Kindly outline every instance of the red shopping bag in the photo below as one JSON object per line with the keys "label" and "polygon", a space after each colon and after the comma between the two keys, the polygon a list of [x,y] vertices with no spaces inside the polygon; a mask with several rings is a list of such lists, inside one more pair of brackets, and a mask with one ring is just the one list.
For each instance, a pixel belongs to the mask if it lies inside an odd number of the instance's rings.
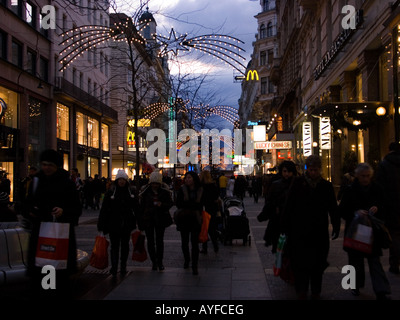
{"label": "red shopping bag", "polygon": [[69,230],[70,226],[69,223],[47,222],[41,222],[35,258],[35,266],[42,267],[46,265],[51,265],[57,270],[66,269],[68,260],[69,238]]}
{"label": "red shopping bag", "polygon": [[205,211],[202,211],[202,223],[201,230],[199,236],[199,241],[200,243],[204,243],[207,242],[208,238],[208,230],[209,224],[211,217],[211,215]]}
{"label": "red shopping bag", "polygon": [[145,235],[143,234],[139,231],[136,231],[132,233],[132,241],[134,248],[133,247],[132,260],[134,261],[143,262],[147,260],[147,252],[145,246]]}
{"label": "red shopping bag", "polygon": [[104,269],[108,267],[108,251],[109,241],[105,238],[107,237],[103,236],[99,235],[100,236],[96,236],[95,243],[90,259],[90,266],[91,266],[98,269]]}

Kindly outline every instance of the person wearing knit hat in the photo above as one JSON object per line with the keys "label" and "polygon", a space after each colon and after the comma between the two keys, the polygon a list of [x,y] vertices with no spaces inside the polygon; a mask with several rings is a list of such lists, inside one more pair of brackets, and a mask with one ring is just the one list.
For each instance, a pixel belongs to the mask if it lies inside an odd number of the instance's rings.
{"label": "person wearing knit hat", "polygon": [[139,196],[140,206],[138,224],[140,230],[144,230],[147,238],[147,247],[150,258],[152,262],[152,270],[157,270],[161,271],[165,269],[163,264],[164,246],[164,237],[165,229],[171,225],[172,225],[173,221],[169,211],[173,204],[171,193],[168,189],[163,186],[165,185],[162,181],[162,175],[157,171],[151,173],[148,184],[144,186]]}
{"label": "person wearing knit hat", "polygon": [[162,184],[162,175],[158,172],[155,171],[151,173],[149,179],[149,183],[155,183]]}
{"label": "person wearing knit hat", "polygon": [[138,207],[138,202],[130,188],[128,175],[124,170],[120,169],[117,173],[115,180],[110,188],[105,195],[100,211],[97,227],[98,231],[103,233],[104,235],[109,234],[111,247],[110,249],[111,265],[110,273],[114,276],[117,275],[119,260],[120,262],[120,271],[121,275],[125,275],[127,271],[127,261],[130,247],[129,246],[131,233],[136,227],[136,211]]}
{"label": "person wearing knit hat", "polygon": [[124,170],[120,169],[121,170],[118,170],[115,180],[117,181],[119,179],[125,179],[127,182],[129,179],[129,178],[127,174]]}

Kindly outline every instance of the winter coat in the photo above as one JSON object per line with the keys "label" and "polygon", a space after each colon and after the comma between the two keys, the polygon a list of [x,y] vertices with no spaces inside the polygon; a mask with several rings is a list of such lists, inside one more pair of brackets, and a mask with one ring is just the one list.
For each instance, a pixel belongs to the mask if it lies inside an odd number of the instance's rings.
{"label": "winter coat", "polygon": [[284,210],[286,204],[288,193],[291,183],[295,179],[294,177],[289,179],[280,179],[272,183],[270,190],[267,196],[265,204],[262,211],[258,217],[257,217],[260,222],[265,221],[269,221],[265,232],[264,239],[267,246],[273,244],[273,250],[275,251],[277,244],[281,231],[281,221]]}
{"label": "winter coat", "polygon": [[[142,188],[142,190],[139,196],[140,205],[140,209],[138,215],[138,225],[140,230],[144,230],[148,228],[155,227],[165,227],[172,222],[169,210],[173,206],[173,202],[171,197],[171,193],[168,188],[168,186],[164,184],[163,186],[158,189],[158,193],[156,195],[153,191],[150,184],[148,184]],[[154,201],[161,201],[161,206],[159,207],[154,205]]]}
{"label": "winter coat", "polygon": [[76,270],[76,241],[74,228],[78,223],[79,217],[82,213],[82,209],[78,193],[74,184],[70,178],[68,172],[62,169],[58,169],[53,175],[47,176],[41,171],[34,177],[29,189],[27,199],[27,208],[29,213],[34,215],[29,215],[31,231],[28,258],[28,272],[35,270],[35,257],[41,222],[53,222],[53,216],[51,212],[54,207],[58,207],[63,209],[63,214],[55,221],[70,224],[68,255],[67,271],[72,275]]}
{"label": "winter coat", "polygon": [[292,186],[289,191],[287,204],[284,210],[284,214],[282,220],[282,230],[287,236],[287,252],[291,259],[295,268],[318,270],[322,272],[328,265],[327,259],[328,255],[330,242],[329,227],[329,220],[331,223],[335,232],[339,233],[340,227],[340,217],[337,208],[337,202],[332,183],[321,178],[314,187],[309,182],[305,175],[295,178]]}
{"label": "winter coat", "polygon": [[385,221],[388,228],[394,230],[400,230],[400,152],[392,152],[385,156],[385,157],[378,167],[376,175],[377,182],[383,188],[386,199],[385,200],[386,210]]}
{"label": "winter coat", "polygon": [[[174,216],[175,222],[177,226],[177,230],[181,231],[200,232],[202,221],[202,212],[204,207],[203,198],[203,189],[204,188],[200,187],[191,191],[184,183],[179,190],[177,196],[176,204],[177,210]],[[179,212],[184,213],[179,220],[177,219],[179,215],[177,213]]]}
{"label": "winter coat", "polygon": [[[372,206],[376,206],[378,210],[375,216],[384,221],[386,216],[385,199],[383,189],[377,183],[373,182],[367,187],[364,187],[360,185],[356,178],[351,186],[344,190],[343,196],[339,206],[340,214],[345,221],[345,235],[351,223],[355,216],[355,212],[359,210],[364,210],[368,211]],[[372,255],[382,255],[382,250],[374,241]]]}
{"label": "winter coat", "polygon": [[210,183],[206,184],[203,184],[203,199],[204,207],[205,211],[209,213],[212,217],[216,216],[219,209],[218,199],[219,197],[219,191],[217,185],[214,183]]}
{"label": "winter coat", "polygon": [[121,187],[115,184],[114,186],[110,188],[105,195],[100,212],[97,226],[99,231],[101,231],[105,234],[112,233],[130,232],[136,228],[136,218],[135,214],[138,207],[138,202],[133,192],[128,185]]}

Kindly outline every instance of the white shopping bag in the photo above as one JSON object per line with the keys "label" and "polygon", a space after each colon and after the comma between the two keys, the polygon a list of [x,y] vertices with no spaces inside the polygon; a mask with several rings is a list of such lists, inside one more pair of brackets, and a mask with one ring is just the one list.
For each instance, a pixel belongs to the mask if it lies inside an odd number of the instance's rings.
{"label": "white shopping bag", "polygon": [[35,266],[42,267],[48,265],[52,266],[58,270],[67,268],[68,255],[69,241],[69,223],[47,222],[42,222],[40,228],[35,260]]}

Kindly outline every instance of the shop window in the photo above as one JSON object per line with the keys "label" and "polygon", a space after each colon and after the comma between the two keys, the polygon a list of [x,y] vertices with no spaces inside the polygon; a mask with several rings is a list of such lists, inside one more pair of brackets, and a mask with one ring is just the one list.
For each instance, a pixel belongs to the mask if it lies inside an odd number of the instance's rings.
{"label": "shop window", "polygon": [[88,171],[89,177],[93,177],[92,178],[97,174],[99,174],[99,159],[91,157],[88,157]]}
{"label": "shop window", "polygon": [[57,138],[61,140],[68,141],[69,139],[69,108],[66,106],[59,103],[57,103]]}
{"label": "shop window", "polygon": [[0,86],[0,98],[4,100],[4,101],[7,105],[7,108],[4,115],[3,116],[0,121],[0,124],[9,127],[14,128],[18,128],[18,95],[16,92],[12,91]]}
{"label": "shop window", "polygon": [[81,145],[87,145],[87,116],[79,112],[77,112],[76,115],[76,129],[77,143]]}
{"label": "shop window", "polygon": [[98,148],[100,147],[99,142],[99,121],[95,119],[88,117],[87,131],[88,133],[88,146],[94,148]]}
{"label": "shop window", "polygon": [[22,45],[14,40],[12,42],[12,63],[17,66],[21,68],[22,68]]}
{"label": "shop window", "polygon": [[13,184],[14,178],[14,171],[13,167],[14,163],[12,162],[0,162],[0,178],[2,183],[9,185],[10,199],[8,199],[12,202],[14,201],[13,197],[14,193],[14,182]]}
{"label": "shop window", "polygon": [[109,160],[107,159],[102,159],[102,177],[107,178],[109,177]]}
{"label": "shop window", "polygon": [[102,124],[102,131],[101,135],[102,141],[102,150],[105,151],[109,151],[109,126],[103,123]]}
{"label": "shop window", "polygon": [[63,155],[63,169],[67,171],[69,171],[69,154],[65,153]]}

